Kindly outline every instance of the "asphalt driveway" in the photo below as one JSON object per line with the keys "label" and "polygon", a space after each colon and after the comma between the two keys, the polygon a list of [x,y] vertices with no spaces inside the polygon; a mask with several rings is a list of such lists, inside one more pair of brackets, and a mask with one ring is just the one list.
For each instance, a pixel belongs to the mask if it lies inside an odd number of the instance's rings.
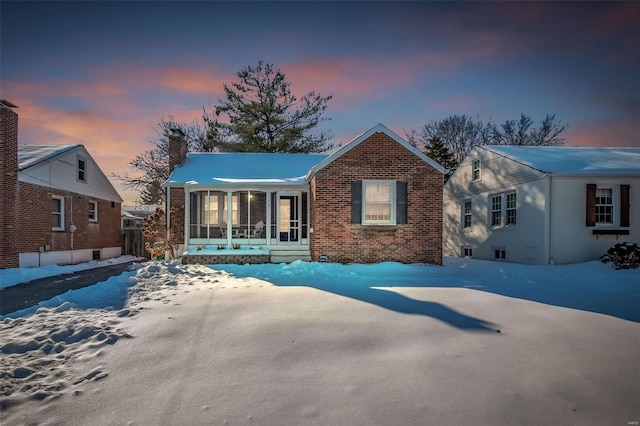
{"label": "asphalt driveway", "polygon": [[106,280],[111,277],[119,275],[126,271],[130,270],[131,266],[134,262],[129,262],[107,266],[37,279],[6,288],[0,290],[0,315],[4,315],[36,305],[40,302],[54,297],[69,291],[93,285]]}

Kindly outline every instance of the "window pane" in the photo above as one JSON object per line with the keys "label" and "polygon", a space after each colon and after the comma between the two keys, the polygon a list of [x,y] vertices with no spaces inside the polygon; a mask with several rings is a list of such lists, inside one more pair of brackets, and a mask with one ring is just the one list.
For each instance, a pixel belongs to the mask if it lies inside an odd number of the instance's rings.
{"label": "window pane", "polygon": [[391,221],[391,206],[384,204],[369,204],[365,206],[365,221]]}
{"label": "window pane", "polygon": [[52,228],[62,228],[62,200],[60,199],[52,198]]}
{"label": "window pane", "polygon": [[382,202],[391,203],[391,185],[387,184],[366,184],[366,202]]}
{"label": "window pane", "polygon": [[502,222],[502,196],[493,196],[492,199],[492,203],[491,222],[492,226],[500,226]]}
{"label": "window pane", "polygon": [[596,223],[606,223],[610,224],[613,223],[613,188],[597,188],[596,193]]}

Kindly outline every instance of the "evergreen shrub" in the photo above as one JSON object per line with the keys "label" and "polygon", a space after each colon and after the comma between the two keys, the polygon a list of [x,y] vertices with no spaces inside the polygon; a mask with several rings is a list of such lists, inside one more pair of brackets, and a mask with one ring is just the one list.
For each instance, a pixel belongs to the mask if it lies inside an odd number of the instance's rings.
{"label": "evergreen shrub", "polygon": [[604,263],[612,264],[615,270],[622,269],[634,269],[640,267],[640,246],[634,243],[626,242],[616,244],[608,250],[605,254],[600,257],[600,260]]}

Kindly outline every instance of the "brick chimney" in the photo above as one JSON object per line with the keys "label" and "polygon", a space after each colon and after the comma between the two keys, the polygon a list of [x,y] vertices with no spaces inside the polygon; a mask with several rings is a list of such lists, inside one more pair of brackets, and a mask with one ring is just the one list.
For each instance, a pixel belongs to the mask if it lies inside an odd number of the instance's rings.
{"label": "brick chimney", "polygon": [[169,140],[169,171],[172,172],[174,168],[182,164],[186,157],[187,151],[187,143],[185,137],[185,135],[181,129],[176,128],[172,128],[167,131],[167,133]]}
{"label": "brick chimney", "polygon": [[[172,208],[177,209],[168,218],[170,224],[173,232],[177,240],[180,241],[184,239],[184,214],[185,194],[183,188],[171,188],[169,205],[167,205],[167,213]],[[187,143],[183,131],[177,128],[171,128],[166,132],[169,139],[169,172],[171,173],[176,167],[181,165],[186,158],[187,150]]]}
{"label": "brick chimney", "polygon": [[0,148],[2,152],[0,156],[0,206],[3,206],[0,210],[0,269],[18,267],[19,262],[17,250],[17,228],[16,224],[17,218],[18,178],[18,115],[13,109],[18,107],[7,100],[0,100]]}

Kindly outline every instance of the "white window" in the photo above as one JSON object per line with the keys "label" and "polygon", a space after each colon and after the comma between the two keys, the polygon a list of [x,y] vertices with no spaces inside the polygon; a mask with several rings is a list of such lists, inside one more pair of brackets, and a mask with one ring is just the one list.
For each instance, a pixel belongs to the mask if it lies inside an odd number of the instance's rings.
{"label": "white window", "polygon": [[77,168],[77,172],[78,180],[84,182],[88,181],[87,180],[86,159],[83,157],[78,156],[77,161],[78,166]]}
{"label": "white window", "polygon": [[52,230],[64,230],[64,222],[65,224],[64,215],[64,197],[52,196]]}
{"label": "white window", "polygon": [[480,158],[477,158],[472,160],[472,180],[473,182],[478,181],[481,179],[481,162]]}
{"label": "white window", "polygon": [[461,256],[471,258],[473,255],[472,247],[468,246],[462,246],[461,249]]}
{"label": "white window", "polygon": [[96,222],[98,221],[98,202],[94,201],[89,201],[88,206],[88,215],[89,221]]}
{"label": "white window", "polygon": [[463,228],[470,228],[472,224],[472,204],[470,200],[468,200],[464,202],[463,216]]}
{"label": "white window", "polygon": [[489,222],[492,227],[515,226],[517,222],[517,197],[516,192],[510,192],[503,194],[491,195],[489,198],[490,211]]}
{"label": "white window", "polygon": [[598,187],[596,191],[596,197],[595,216],[596,224],[613,224],[614,213],[613,198],[613,188],[606,188]]}
{"label": "white window", "polygon": [[502,248],[495,248],[494,251],[494,259],[498,260],[502,260],[506,259],[506,250]]}
{"label": "white window", "polygon": [[491,196],[491,226],[502,226],[502,195]]}
{"label": "white window", "polygon": [[363,224],[388,225],[392,225],[396,224],[395,211],[395,181],[363,181],[363,190],[364,194],[363,201]]}
{"label": "white window", "polygon": [[516,193],[515,192],[511,193],[506,193],[506,225],[516,225],[517,206]]}

